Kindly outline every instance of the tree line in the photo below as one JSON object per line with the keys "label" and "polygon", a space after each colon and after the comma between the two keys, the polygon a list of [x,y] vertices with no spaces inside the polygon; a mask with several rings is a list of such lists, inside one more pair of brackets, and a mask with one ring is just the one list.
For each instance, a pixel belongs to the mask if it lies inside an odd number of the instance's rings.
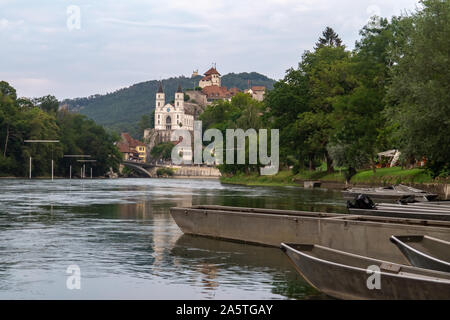
{"label": "tree line", "polygon": [[[153,80],[140,83],[103,95],[93,95],[89,97],[70,99],[66,99],[61,102],[62,105],[67,105],[70,111],[75,111],[86,115],[97,123],[104,126],[109,132],[129,132],[131,136],[137,139],[142,139],[143,131],[140,126],[142,122],[141,117],[153,112],[155,107],[155,97],[159,84],[158,80]],[[236,87],[242,90],[247,89],[249,85],[263,85],[270,89],[272,88],[275,81],[255,72],[250,73],[227,74],[222,77],[222,85],[229,88]],[[184,89],[194,89],[198,84],[202,76],[191,77],[181,76],[162,80],[167,103],[173,101],[175,93],[179,84]]]}
{"label": "tree line", "polygon": [[[82,115],[71,113],[64,109],[59,110],[59,102],[55,97],[50,95],[34,99],[18,98],[16,90],[5,81],[0,81],[0,176],[28,176],[29,164],[29,158],[32,157],[32,170],[33,176],[51,176],[51,159],[55,162],[54,171],[56,176],[69,176],[69,166],[73,165],[73,173],[79,175],[82,163],[78,162],[76,158],[68,158],[63,155],[89,155],[97,161],[92,166],[94,176],[102,176],[112,168],[117,171],[121,160],[121,155],[115,146],[118,136],[114,136],[107,133],[104,128]],[[26,143],[25,140],[59,140],[59,143]]]}
{"label": "tree line", "polygon": [[[313,170],[324,164],[328,172],[333,172],[336,166],[347,168],[346,172],[350,177],[360,168],[376,168],[377,153],[392,149],[399,149],[402,154],[400,161],[406,166],[424,158],[427,167],[433,177],[448,177],[450,153],[450,60],[450,2],[441,0],[425,0],[420,2],[421,7],[414,12],[391,18],[373,17],[360,31],[360,37],[353,50],[348,50],[333,28],[327,27],[313,49],[304,53],[297,67],[287,70],[284,78],[274,84],[274,89],[268,92],[262,105],[238,95],[230,102],[218,102],[208,108],[202,116],[205,128],[212,127],[224,129],[236,126],[243,129],[260,127],[280,129],[280,164],[298,171],[304,169]],[[250,167],[236,168],[224,171],[255,170]]]}

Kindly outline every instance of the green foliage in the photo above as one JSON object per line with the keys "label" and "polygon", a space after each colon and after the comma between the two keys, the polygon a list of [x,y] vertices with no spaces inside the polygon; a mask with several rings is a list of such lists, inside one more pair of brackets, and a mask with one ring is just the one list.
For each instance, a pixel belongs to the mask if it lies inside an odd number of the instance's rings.
{"label": "green foliage", "polygon": [[171,153],[174,146],[171,142],[167,142],[156,145],[153,149],[152,149],[150,153],[153,160],[162,160],[167,161],[171,159]]}
{"label": "green foliage", "polygon": [[166,176],[169,177],[173,176],[175,172],[174,171],[172,168],[161,168],[157,169],[157,173],[156,171],[158,177],[162,177]]}
{"label": "green foliage", "polygon": [[[250,95],[242,93],[238,93],[229,101],[225,101],[219,100],[208,106],[200,116],[200,120],[202,120],[204,130],[213,128],[221,131],[224,138],[226,137],[226,129],[241,129],[245,131],[248,129],[253,129],[258,130],[263,127],[263,123],[261,115],[265,109],[264,103],[252,99]],[[228,174],[234,174],[238,172],[247,172],[258,171],[259,165],[239,165],[221,164],[218,169],[223,173]],[[248,163],[249,151],[248,137],[247,139],[246,146],[246,163]],[[223,159],[226,159],[226,150],[224,150]],[[235,159],[237,152],[235,149]],[[237,148],[237,143],[234,147]]]}
{"label": "green foliage", "polygon": [[59,107],[59,103],[55,96],[49,95],[48,95],[39,98],[33,99],[33,103],[37,106],[44,111],[48,113],[56,113]]}
{"label": "green foliage", "polygon": [[450,1],[426,0],[421,2],[423,9],[418,11],[408,18],[399,22],[398,29],[399,45],[395,57],[399,61],[391,67],[392,80],[388,90],[387,100],[390,107],[387,111],[387,115],[390,122],[396,129],[394,134],[399,147],[404,153],[406,157],[420,159],[426,156],[429,168],[434,177],[448,173],[450,154],[450,84],[450,63],[449,59],[450,37]]}
{"label": "green foliage", "polygon": [[222,86],[229,88],[233,88],[233,87],[237,88],[241,90],[248,89],[250,82],[250,86],[265,86],[269,90],[271,90],[275,81],[263,75],[256,72],[247,73],[246,71],[242,73],[230,73],[225,75],[221,78],[221,82]]}
{"label": "green foliage", "polygon": [[[346,179],[347,171],[328,173],[325,171],[301,171],[297,173],[293,173],[292,171],[284,170],[273,176],[260,176],[255,173],[248,174],[238,173],[232,176],[222,176],[220,180],[224,183],[233,184],[255,185],[268,186],[302,186],[304,180],[316,180],[332,182],[338,182],[343,183]],[[432,177],[423,169],[414,169],[406,170],[399,167],[387,168],[378,169],[376,173],[371,170],[362,170],[354,175],[349,182],[353,183],[391,185],[393,184],[428,183],[433,181]]]}
{"label": "green foliage", "polygon": [[152,114],[146,114],[142,115],[138,125],[139,128],[138,133],[139,138],[142,138],[144,134],[144,130],[151,128],[154,128],[154,113],[150,113]]}
{"label": "green foliage", "polygon": [[316,44],[316,49],[321,48],[325,46],[337,47],[342,45],[342,41],[338,35],[339,34],[335,33],[333,29],[329,27],[326,27],[322,34],[323,38],[321,36]]}
{"label": "green foliage", "polygon": [[[425,158],[432,177],[448,178],[449,174],[450,144],[450,86],[450,65],[449,60],[450,36],[450,2],[438,0],[423,0],[421,9],[412,14],[389,19],[374,17],[360,30],[361,39],[357,42],[353,51],[347,50],[336,33],[330,28],[325,29],[313,52],[308,51],[304,53],[297,69],[290,68],[283,79],[274,84],[274,89],[266,94],[262,120],[265,127],[280,128],[280,161],[283,167],[292,166],[295,173],[300,174],[307,165],[313,173],[317,165],[326,163],[327,174],[333,175],[333,166],[347,167],[342,176],[348,180],[353,176],[358,177],[356,169],[363,170],[372,167],[372,175],[376,175],[377,152],[398,148],[403,154],[403,159],[411,162]],[[204,113],[205,126],[222,129],[238,124],[238,119],[241,114],[237,106],[221,103]],[[223,172],[234,173],[242,172],[238,167],[234,169],[223,166]],[[418,180],[424,181],[430,178],[422,169]],[[406,179],[401,173],[389,181]]]}
{"label": "green foliage", "polygon": [[[117,172],[122,156],[114,144],[119,140],[117,136],[113,136],[107,133],[104,128],[98,125],[93,121],[82,115],[65,112],[59,115],[57,123],[61,130],[61,143],[63,147],[64,154],[84,154],[91,155],[91,158],[97,160],[92,170],[95,176],[106,174],[110,168]],[[68,158],[63,158],[59,160],[59,174],[64,175],[63,168],[67,168],[71,164],[76,167],[80,165],[74,159]]]}
{"label": "green foliage", "polygon": [[[67,99],[61,102],[62,105],[67,105],[71,111],[75,111],[85,115],[92,119],[97,123],[102,125],[109,131],[118,133],[123,132],[128,132],[135,138],[143,138],[140,134],[139,122],[143,114],[152,114],[155,107],[155,97],[159,82],[155,80],[140,83],[116,91],[105,95],[95,95],[85,98]],[[253,85],[263,85],[271,89],[275,80],[270,79],[253,71],[252,73],[227,74],[222,77],[222,85],[230,88],[235,87],[243,90],[248,88],[248,80]],[[202,76],[191,78],[182,76],[180,77],[170,78],[162,81],[167,102],[175,100],[173,99],[179,84],[184,88],[191,88],[197,85]]]}
{"label": "green foliage", "polygon": [[[68,165],[73,164],[74,170],[81,165],[62,156],[66,154],[90,154],[92,158],[97,160],[93,172],[96,176],[105,174],[111,167],[117,171],[121,156],[114,144],[115,139],[106,133],[104,129],[82,115],[69,113],[65,111],[57,111],[58,103],[54,97],[48,96],[32,100],[23,98],[17,99],[15,90],[5,82],[0,82],[0,176],[26,176],[28,172],[28,165],[29,157],[33,158],[33,176],[49,176],[51,171],[51,159],[55,159],[55,175],[67,175]],[[24,143],[24,140],[60,140],[60,143]],[[37,107],[33,101],[38,102]]]}

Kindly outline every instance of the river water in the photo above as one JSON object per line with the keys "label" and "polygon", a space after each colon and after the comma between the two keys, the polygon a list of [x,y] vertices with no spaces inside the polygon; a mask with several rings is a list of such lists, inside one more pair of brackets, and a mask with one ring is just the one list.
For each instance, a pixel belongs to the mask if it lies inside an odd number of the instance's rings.
{"label": "river water", "polygon": [[[344,212],[344,203],[339,192],[322,190],[309,190],[293,187],[252,187],[225,185],[216,180],[164,179],[66,180],[34,180],[0,179],[0,299],[321,299],[325,297],[307,284],[292,267],[287,257],[278,249],[184,235],[169,214],[169,207],[208,204],[270,208]],[[67,282],[70,276],[67,269],[74,264],[80,269],[80,289],[68,289]]]}

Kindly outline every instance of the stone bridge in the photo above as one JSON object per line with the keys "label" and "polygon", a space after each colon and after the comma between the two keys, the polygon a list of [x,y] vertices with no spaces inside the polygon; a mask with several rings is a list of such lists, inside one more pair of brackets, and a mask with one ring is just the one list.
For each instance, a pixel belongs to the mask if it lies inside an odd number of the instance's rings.
{"label": "stone bridge", "polygon": [[151,177],[156,177],[156,173],[157,167],[163,167],[161,166],[146,163],[142,163],[134,161],[125,161],[123,162],[124,166],[134,169],[139,172],[140,172],[148,177],[153,178]]}
{"label": "stone bridge", "polygon": [[213,167],[193,166],[171,166],[156,164],[143,163],[132,161],[124,161],[123,164],[128,167],[134,169],[148,177],[152,178],[157,177],[157,172],[158,168],[170,168],[174,170],[174,176],[185,177],[203,177],[207,178],[210,177],[217,178],[221,176],[220,172],[217,168]]}

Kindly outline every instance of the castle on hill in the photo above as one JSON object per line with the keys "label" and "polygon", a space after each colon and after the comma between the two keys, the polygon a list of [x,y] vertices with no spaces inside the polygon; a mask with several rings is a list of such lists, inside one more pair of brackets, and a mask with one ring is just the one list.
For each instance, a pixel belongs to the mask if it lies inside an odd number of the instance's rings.
{"label": "castle on hill", "polygon": [[[178,143],[171,141],[171,135],[174,130],[181,129],[187,129],[193,136],[194,122],[200,113],[210,104],[217,100],[224,100],[231,101],[232,97],[242,91],[237,88],[228,88],[221,85],[221,75],[215,67],[211,67],[199,81],[198,86],[202,90],[191,90],[183,92],[180,84],[175,94],[175,98],[173,103],[166,103],[164,88],[160,81],[155,99],[154,128],[144,130],[144,138],[148,147],[147,149],[149,153],[153,147],[164,142]],[[265,86],[254,86],[243,91],[259,101],[263,100],[265,92]],[[183,158],[187,161],[191,158],[192,152],[190,148],[182,149]],[[193,77],[199,75],[197,70],[193,72]],[[185,94],[190,97],[189,101],[185,101]]]}
{"label": "castle on hill", "polygon": [[[159,83],[159,87],[156,94],[155,109],[155,125],[154,129],[158,131],[169,131],[183,128],[193,132],[193,126],[196,114],[194,108],[185,108],[184,93],[180,85],[175,94],[175,100],[173,104],[165,102],[165,95],[162,84],[163,83]],[[198,85],[202,91],[188,91],[185,93],[195,100],[197,104],[204,107],[216,100],[226,100],[231,101],[231,98],[239,92],[242,92],[237,88],[228,88],[221,85],[221,75],[214,66],[204,73],[204,77],[200,79]],[[253,86],[243,92],[251,95],[255,99],[259,101],[263,100],[265,92],[265,86]],[[193,76],[199,74],[195,70]]]}
{"label": "castle on hill", "polygon": [[175,94],[175,99],[173,104],[165,102],[165,94],[162,87],[162,85],[160,82],[159,88],[156,94],[155,113],[155,130],[167,130],[186,129],[193,132],[194,119],[194,115],[186,112],[184,106],[184,94],[182,90],[180,84]]}

